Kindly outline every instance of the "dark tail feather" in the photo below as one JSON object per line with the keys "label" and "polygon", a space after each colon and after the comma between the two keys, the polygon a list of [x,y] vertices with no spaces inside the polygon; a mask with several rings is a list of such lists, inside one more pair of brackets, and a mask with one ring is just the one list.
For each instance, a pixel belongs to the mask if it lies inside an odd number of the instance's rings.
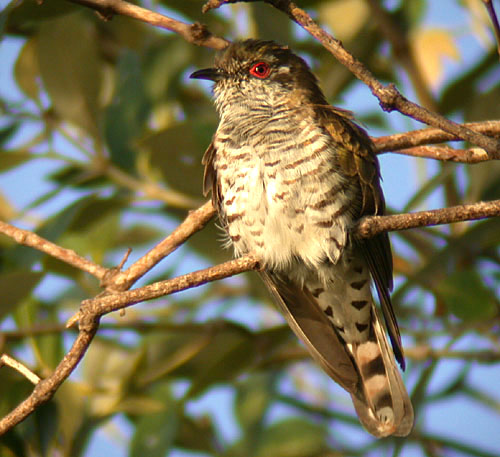
{"label": "dark tail feather", "polygon": [[379,320],[375,308],[372,303],[372,331],[369,341],[354,345],[345,343],[320,307],[315,297],[307,290],[287,280],[267,272],[261,272],[261,276],[274,297],[292,330],[305,345],[311,355],[330,377],[350,393],[357,413],[362,424],[368,432],[377,437],[383,437],[391,435],[405,436],[410,433],[413,423],[413,409],[394,358]]}
{"label": "dark tail feather", "polygon": [[392,351],[388,344],[387,339],[374,306],[372,304],[372,333],[369,340],[352,348],[353,357],[360,373],[360,388],[358,393],[351,393],[352,400],[359,418],[366,430],[375,436],[382,437],[391,435],[400,436],[406,436],[411,432],[414,418],[412,405],[403,382]]}

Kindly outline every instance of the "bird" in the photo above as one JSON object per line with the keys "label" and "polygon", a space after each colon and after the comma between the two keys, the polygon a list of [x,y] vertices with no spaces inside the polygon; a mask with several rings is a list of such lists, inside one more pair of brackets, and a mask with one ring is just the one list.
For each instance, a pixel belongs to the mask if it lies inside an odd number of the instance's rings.
{"label": "bird", "polygon": [[[220,122],[203,157],[204,173],[203,190],[205,195],[210,193],[229,246],[233,247],[236,258],[250,253],[258,259],[261,276],[289,325],[313,358],[332,379],[349,392],[356,412],[363,427],[375,437],[406,436],[412,431],[414,417],[413,408],[396,362],[404,370],[405,362],[401,339],[390,296],[393,285],[393,268],[390,242],[386,232],[369,239],[359,239],[351,230],[363,216],[384,214],[385,202],[380,183],[380,171],[374,145],[367,133],[355,121],[351,112],[329,104],[308,64],[286,46],[270,41],[248,39],[235,41],[218,53],[212,67],[195,71],[190,78],[211,80],[214,102]],[[370,290],[373,282],[381,305],[376,306]]]}

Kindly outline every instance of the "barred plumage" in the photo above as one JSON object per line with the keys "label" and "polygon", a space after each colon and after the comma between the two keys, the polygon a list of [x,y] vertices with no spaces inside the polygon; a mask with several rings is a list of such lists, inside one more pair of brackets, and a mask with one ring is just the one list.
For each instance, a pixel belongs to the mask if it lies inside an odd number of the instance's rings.
{"label": "barred plumage", "polygon": [[271,42],[247,40],[232,44],[216,58],[215,68],[195,72],[192,77],[214,80],[215,103],[220,117],[218,129],[204,157],[205,171],[204,192],[212,191],[214,203],[237,256],[251,252],[259,258],[264,270],[261,274],[293,330],[304,343],[313,357],[333,379],[349,391],[360,420],[367,430],[376,436],[408,435],[413,425],[413,411],[373,302],[370,288],[371,276],[375,282],[395,356],[404,369],[404,361],[400,337],[389,296],[392,285],[392,261],[387,234],[365,241],[350,240],[349,229],[364,214],[381,214],[385,209],[379,181],[378,163],[369,136],[353,122],[350,113],[330,106],[305,62],[286,48]]}

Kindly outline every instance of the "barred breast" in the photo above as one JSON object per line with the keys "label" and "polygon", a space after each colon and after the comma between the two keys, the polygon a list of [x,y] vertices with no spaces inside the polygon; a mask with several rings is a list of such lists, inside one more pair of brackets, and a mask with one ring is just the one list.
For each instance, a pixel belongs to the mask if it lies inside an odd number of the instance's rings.
{"label": "barred breast", "polygon": [[278,106],[271,120],[246,122],[238,131],[225,128],[222,121],[214,140],[217,153],[214,164],[217,174],[221,198],[221,210],[230,241],[234,246],[237,256],[251,251],[256,254],[267,267],[275,269],[286,269],[295,259],[300,258],[308,267],[315,268],[327,259],[336,264],[347,241],[347,230],[352,220],[352,209],[350,204],[354,199],[354,191],[349,180],[340,173],[335,162],[335,146],[332,141],[312,120],[303,119],[295,123],[289,121],[294,118],[284,110],[282,117]]}

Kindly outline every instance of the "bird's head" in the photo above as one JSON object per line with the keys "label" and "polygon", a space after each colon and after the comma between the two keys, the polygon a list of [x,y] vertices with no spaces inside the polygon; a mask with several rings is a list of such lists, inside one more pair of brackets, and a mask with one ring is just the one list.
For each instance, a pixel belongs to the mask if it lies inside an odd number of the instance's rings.
{"label": "bird's head", "polygon": [[206,79],[214,81],[214,96],[219,111],[223,111],[228,106],[232,106],[236,103],[240,105],[252,105],[252,101],[258,101],[260,106],[272,107],[283,102],[283,97],[293,99],[295,103],[309,102],[322,104],[326,102],[315,77],[304,60],[285,47],[270,41],[248,39],[235,42],[226,47],[216,58],[214,67],[200,70],[193,73],[190,77],[197,79]]}

